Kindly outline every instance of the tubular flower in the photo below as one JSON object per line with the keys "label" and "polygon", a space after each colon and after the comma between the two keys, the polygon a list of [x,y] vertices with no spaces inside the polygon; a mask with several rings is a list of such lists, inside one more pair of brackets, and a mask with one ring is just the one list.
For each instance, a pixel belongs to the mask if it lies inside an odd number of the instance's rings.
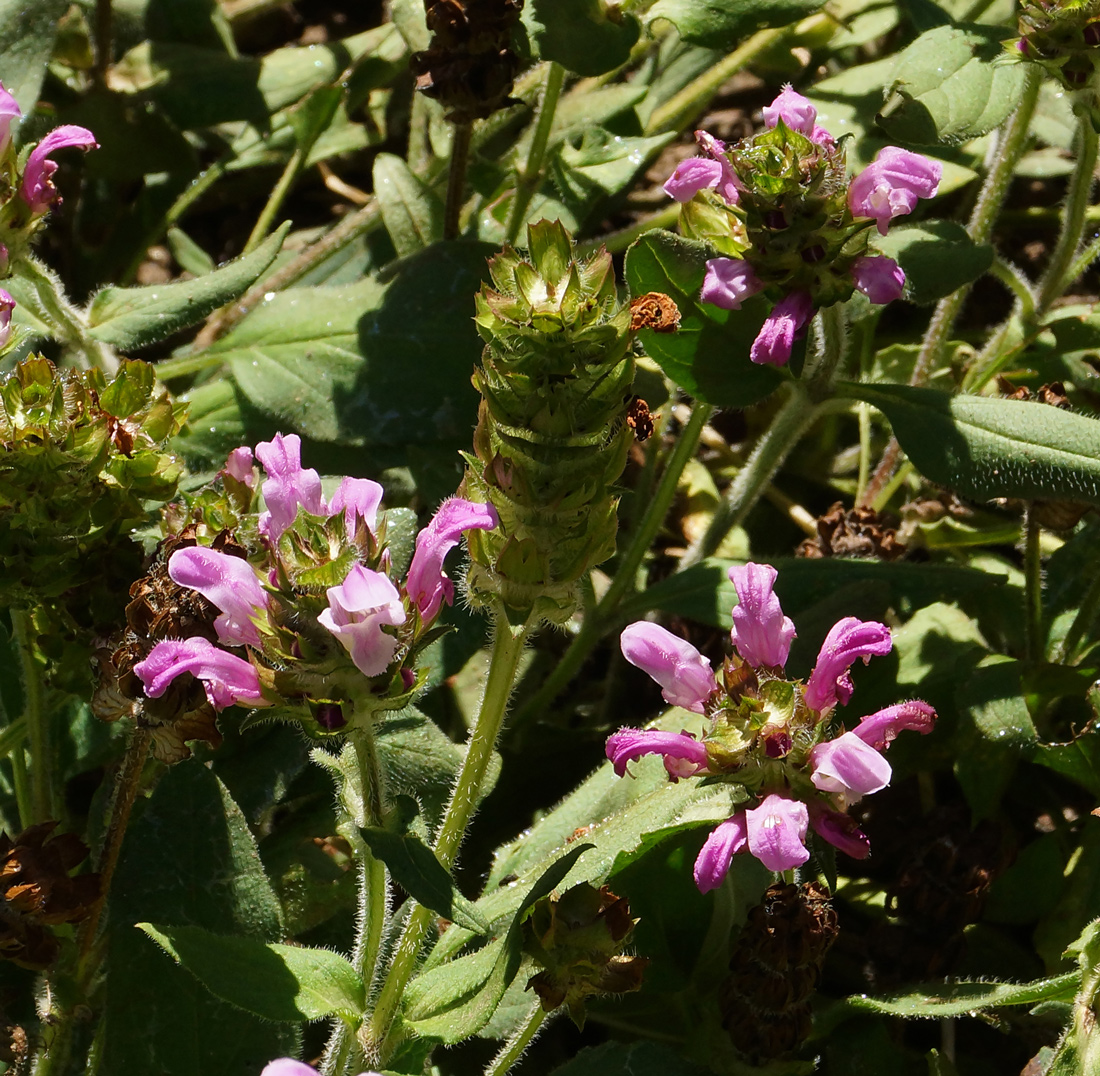
{"label": "tubular flower", "polygon": [[704,703],[718,687],[713,672],[706,660],[691,644],[659,626],[646,622],[639,622],[627,627],[621,635],[621,651],[628,661],[645,672],[662,687],[662,696],[668,703],[699,713],[704,713]]}
{"label": "tubular flower", "polygon": [[6,346],[10,340],[12,332],[11,325],[12,314],[16,304],[14,299],[5,289],[0,289],[0,348]]}
{"label": "tubular flower", "polygon": [[816,310],[847,300],[858,287],[874,303],[883,304],[900,298],[906,277],[898,264],[868,248],[873,223],[883,235],[891,219],[912,212],[919,199],[936,195],[942,168],[938,162],[896,147],[886,147],[872,164],[852,180],[847,173],[844,147],[819,125],[814,104],[788,85],[763,111],[765,129],[728,146],[704,132],[695,132],[703,154],[680,164],[666,184],[666,192],[682,205],[679,224],[684,235],[705,241],[724,256],[708,260],[700,299],[732,311],[753,295],[761,294],[773,307],[750,352],[751,362],[781,366],[789,362],[793,345]]}
{"label": "tubular flower", "polygon": [[52,182],[52,177],[58,166],[49,155],[63,148],[95,149],[99,146],[90,130],[74,125],[63,125],[50,132],[35,148],[28,157],[20,190],[20,194],[34,216],[45,214],[52,205],[60,200],[58,193]]}
{"label": "tubular flower", "polygon": [[353,663],[367,676],[380,676],[394,659],[399,643],[395,636],[384,631],[384,627],[404,624],[406,613],[397,588],[385,575],[357,564],[350,570],[342,585],[326,590],[329,607],[319,615],[318,622],[334,634],[352,657]]}
{"label": "tubular flower", "polygon": [[665,700],[704,715],[709,726],[700,739],[690,733],[624,727],[609,738],[605,752],[618,776],[626,775],[628,764],[649,755],[661,756],[670,781],[698,777],[737,784],[753,801],[715,829],[704,844],[695,865],[695,882],[704,893],[720,885],[736,853],[748,852],[773,871],[784,871],[808,861],[806,840],[809,830],[857,859],[868,855],[869,842],[845,812],[852,803],[887,786],[892,770],[881,754],[902,729],[930,733],[936,719],[934,709],[918,700],[900,703],[864,718],[852,732],[831,728],[834,706],[848,701],[853,690],[848,670],[857,659],[889,653],[892,643],[886,626],[849,617],[838,622],[828,634],[808,682],[786,679],[784,669],[795,630],[773,591],[777,573],[771,566],[749,563],[729,570],[738,598],[731,637],[736,653],[726,660],[718,677],[692,645],[652,623],[637,623],[624,630],[621,644],[624,655],[661,685]]}
{"label": "tubular flower", "polygon": [[194,637],[186,640],[164,640],[155,645],[144,660],[134,666],[134,672],[142,682],[147,696],[154,699],[163,695],[172,681],[184,673],[190,673],[202,682],[209,702],[218,711],[232,705],[262,706],[267,704],[262,695],[257,672],[250,662],[220,649],[204,638]]}
{"label": "tubular flower", "polygon": [[225,474],[242,483],[251,489],[255,480],[253,472],[253,453],[246,445],[230,451],[224,470]]}
{"label": "tubular flower", "polygon": [[256,455],[268,474],[261,487],[267,510],[261,514],[259,521],[260,532],[276,544],[286,529],[292,525],[300,507],[315,515],[324,515],[320,475],[313,469],[303,469],[301,465],[301,441],[299,436],[276,434],[271,442],[262,442],[256,446]]}
{"label": "tubular flower", "polygon": [[173,582],[196,591],[220,609],[222,614],[213,622],[220,642],[229,645],[261,645],[260,633],[252,620],[267,607],[268,599],[252,567],[247,560],[205,547],[193,546],[176,551],[168,563],[168,573]]}
{"label": "tubular flower", "polygon": [[13,122],[21,118],[22,112],[14,97],[0,84],[0,154],[5,153],[11,144],[11,129]]}

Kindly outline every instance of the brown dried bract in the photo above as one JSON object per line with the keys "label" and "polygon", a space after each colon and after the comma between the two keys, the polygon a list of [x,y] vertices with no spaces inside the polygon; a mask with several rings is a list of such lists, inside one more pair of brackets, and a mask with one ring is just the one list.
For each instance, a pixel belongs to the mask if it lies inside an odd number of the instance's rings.
{"label": "brown dried bract", "polygon": [[631,301],[631,331],[636,332],[643,328],[662,333],[674,332],[679,328],[681,314],[674,300],[666,294],[658,292],[649,292]]}
{"label": "brown dried bract", "polygon": [[24,967],[39,970],[51,965],[59,953],[59,943],[49,925],[80,922],[88,913],[100,893],[99,875],[90,873],[71,879],[70,872],[88,856],[87,847],[74,834],[66,833],[50,838],[58,822],[48,821],[30,827],[14,839],[0,833],[0,956]]}
{"label": "brown dried bract", "polygon": [[1002,376],[996,378],[998,388],[1004,398],[1013,400],[1038,402],[1066,410],[1071,409],[1071,404],[1067,396],[1064,383],[1057,381],[1044,384],[1033,393],[1025,387],[1018,387]]}
{"label": "brown dried bract", "polygon": [[816,521],[818,537],[802,541],[796,552],[799,557],[814,559],[830,557],[864,558],[891,561],[898,559],[906,552],[906,545],[898,539],[896,530],[890,521],[865,505],[846,510],[842,502],[837,502]]}
{"label": "brown dried bract", "polygon": [[629,404],[626,417],[626,423],[634,431],[636,440],[640,442],[646,441],[654,433],[654,423],[647,402],[635,395]]}

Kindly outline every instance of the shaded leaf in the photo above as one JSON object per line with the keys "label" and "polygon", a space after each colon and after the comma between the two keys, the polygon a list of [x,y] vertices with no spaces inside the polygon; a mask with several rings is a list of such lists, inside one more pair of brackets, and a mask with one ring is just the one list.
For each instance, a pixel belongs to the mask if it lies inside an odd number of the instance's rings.
{"label": "shaded leaf", "polygon": [[626,62],[640,35],[640,27],[635,17],[597,0],[527,0],[522,15],[535,55],[540,59],[556,61],[570,71],[583,76],[596,76],[612,70]]}
{"label": "shaded leaf", "polygon": [[373,174],[374,189],[385,225],[399,257],[411,255],[442,237],[443,206],[437,194],[410,170],[403,159],[392,154],[380,153],[375,159]]}
{"label": "shaded leaf", "polygon": [[0,69],[3,73],[3,85],[16,99],[24,114],[28,114],[35,106],[54,44],[58,21],[69,8],[68,0],[35,0],[34,4],[22,0],[0,0]]}
{"label": "shaded leaf", "polygon": [[738,44],[751,33],[764,27],[783,26],[801,19],[824,6],[824,0],[659,0],[647,10],[647,27],[662,18],[674,23],[684,41],[712,48],[728,49]]}
{"label": "shaded leaf", "polygon": [[1073,999],[1080,982],[1080,972],[1072,972],[1067,974],[1023,984],[1004,983],[962,982],[943,984],[928,984],[910,992],[878,998],[859,996],[848,998],[845,1004],[854,1009],[910,1018],[937,1018],[957,1016],[1010,1005],[1033,1005],[1045,1001]]}
{"label": "shaded leaf", "polygon": [[911,224],[892,228],[887,236],[874,238],[873,246],[899,263],[906,275],[906,297],[917,304],[929,304],[974,281],[989,269],[993,260],[993,249],[991,245],[974,243],[960,223],[947,220],[936,220],[918,224]]}
{"label": "shaded leaf", "polygon": [[687,1060],[681,1052],[663,1044],[642,1041],[629,1043],[611,1042],[581,1050],[573,1059],[552,1070],[551,1076],[704,1076],[709,1071]]}

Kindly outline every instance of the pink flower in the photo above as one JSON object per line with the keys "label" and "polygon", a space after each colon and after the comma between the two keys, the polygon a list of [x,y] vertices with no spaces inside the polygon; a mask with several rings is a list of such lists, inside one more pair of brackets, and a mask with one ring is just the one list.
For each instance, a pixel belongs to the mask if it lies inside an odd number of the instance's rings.
{"label": "pink flower", "polygon": [[[301,1062],[288,1058],[281,1058],[271,1062],[265,1067],[260,1076],[317,1076],[317,1070]],[[381,1076],[375,1072],[364,1072],[359,1076]]]}
{"label": "pink flower", "polygon": [[783,668],[796,632],[792,621],[784,615],[773,589],[777,574],[776,569],[769,565],[748,563],[743,566],[729,569],[729,577],[737,592],[739,604],[732,611],[733,627],[730,638],[742,658],[750,665]]}
{"label": "pink flower", "polygon": [[775,306],[763,325],[750,350],[750,361],[759,364],[784,365],[789,361],[794,341],[813,315],[813,304],[809,293],[797,291],[788,295]]}
{"label": "pink flower", "polygon": [[229,453],[223,473],[252,489],[254,484],[253,461],[253,452],[246,446],[242,446],[233,450]]}
{"label": "pink flower", "polygon": [[746,812],[741,811],[715,828],[708,837],[696,860],[694,867],[694,877],[698,888],[703,894],[720,886],[729,871],[733,855],[744,850],[747,844],[747,827]]}
{"label": "pink flower", "polygon": [[214,622],[219,641],[228,645],[261,645],[261,635],[252,620],[268,607],[268,597],[249,562],[243,558],[200,546],[178,549],[169,560],[168,572],[171,579],[180,586],[195,590],[214,604],[222,613]]}
{"label": "pink flower", "polygon": [[383,674],[394,659],[399,643],[395,636],[383,630],[384,626],[395,626],[406,622],[406,611],[399,592],[387,576],[356,563],[349,571],[342,585],[326,590],[329,607],[318,616],[318,622],[335,635],[350,655],[354,664],[365,676],[375,676]]}
{"label": "pink flower", "polygon": [[722,257],[706,261],[706,272],[700,295],[702,301],[711,303],[725,309],[738,310],[743,300],[760,291],[763,286],[752,267],[747,261]]}
{"label": "pink flower", "polygon": [[146,695],[151,698],[161,697],[175,678],[184,673],[190,673],[202,681],[209,702],[219,711],[235,704],[254,706],[268,705],[261,693],[258,675],[254,667],[247,661],[220,649],[204,638],[193,637],[186,640],[163,640],[155,645],[144,660],[134,666],[134,672],[142,681]]}
{"label": "pink flower", "polygon": [[819,836],[851,857],[857,859],[865,859],[870,853],[870,843],[851,816],[816,805],[810,819],[814,829]]}
{"label": "pink flower", "polygon": [[814,133],[817,110],[810,101],[795,91],[789,83],[784,85],[780,93],[770,105],[763,108],[763,116],[766,128],[775,128],[781,119],[787,128],[809,137]]}
{"label": "pink flower", "polygon": [[378,483],[367,479],[344,477],[330,504],[324,507],[323,514],[331,516],[343,511],[347,536],[350,541],[355,537],[360,521],[366,526],[367,530],[373,534],[376,528],[378,510],[383,496],[383,489]]}
{"label": "pink flower", "polygon": [[301,441],[299,436],[276,434],[271,442],[261,442],[256,447],[256,454],[265,469],[267,476],[261,486],[266,508],[259,518],[259,530],[274,546],[288,527],[292,526],[300,506],[315,515],[324,515],[320,475],[313,469],[303,469],[301,465]]}
{"label": "pink flower", "polygon": [[11,143],[11,129],[13,122],[22,116],[21,109],[12,95],[0,84],[0,154],[6,152]]}
{"label": "pink flower", "polygon": [[622,632],[620,643],[622,653],[629,662],[645,672],[662,687],[662,695],[666,702],[702,714],[705,702],[718,687],[710,665],[694,646],[658,625],[642,621],[630,625]]}
{"label": "pink flower", "polygon": [[867,296],[872,303],[882,305],[901,298],[906,278],[903,269],[892,259],[885,256],[860,256],[852,263],[851,274],[856,288]]}
{"label": "pink flower", "polygon": [[33,215],[41,215],[60,199],[51,179],[58,166],[48,155],[68,146],[88,150],[99,147],[92,132],[82,127],[71,125],[64,125],[50,132],[32,151],[27,160],[20,193]]}
{"label": "pink flower", "polygon": [[688,734],[625,728],[609,736],[606,746],[606,756],[613,764],[616,774],[621,777],[625,775],[627,764],[649,754],[659,754],[664,756],[666,770],[672,779],[694,776],[707,768],[706,746]]}
{"label": "pink flower", "polygon": [[847,617],[838,622],[830,630],[820,650],[816,664],[805,687],[804,698],[808,707],[820,711],[849,701],[853,690],[849,669],[861,657],[865,664],[870,657],[888,655],[893,647],[889,627],[877,622],[863,622],[853,617]]}
{"label": "pink flower", "polygon": [[876,750],[885,750],[900,731],[911,730],[926,734],[932,731],[937,717],[935,710],[924,701],[912,700],[886,708],[864,718],[852,733]]}
{"label": "pink flower", "polygon": [[935,197],[942,174],[942,165],[938,162],[898,147],[888,146],[880,151],[873,162],[853,179],[849,188],[848,201],[853,216],[875,218],[880,234],[886,235],[890,221],[895,217],[911,213],[920,198]]}
{"label": "pink flower", "polygon": [[847,806],[856,802],[864,796],[881,790],[889,784],[892,772],[889,764],[876,749],[868,744],[854,732],[846,732],[835,739],[817,744],[809,753],[814,770],[810,780],[819,790],[836,796],[838,806]]}
{"label": "pink flower", "polygon": [[677,202],[684,203],[688,201],[698,192],[705,189],[715,189],[722,180],[723,170],[719,161],[696,157],[681,161],[664,185],[665,192]]}
{"label": "pink flower", "polygon": [[454,598],[454,584],[442,569],[446,554],[458,544],[464,531],[474,529],[489,530],[499,525],[499,518],[493,505],[471,502],[454,496],[442,503],[432,520],[417,536],[415,550],[406,581],[406,590],[410,599],[419,610],[423,620],[428,621],[436,616],[444,601],[452,605]]}
{"label": "pink flower", "polygon": [[7,345],[11,337],[12,332],[11,325],[12,314],[16,304],[14,299],[5,289],[0,289],[0,349]]}

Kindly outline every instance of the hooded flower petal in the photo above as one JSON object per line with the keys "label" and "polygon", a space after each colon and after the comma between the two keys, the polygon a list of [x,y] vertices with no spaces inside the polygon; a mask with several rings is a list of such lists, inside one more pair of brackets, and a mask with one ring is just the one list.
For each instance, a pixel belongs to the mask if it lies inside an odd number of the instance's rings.
{"label": "hooded flower petal", "polygon": [[13,96],[0,84],[0,153],[5,152],[10,144],[11,140],[11,129],[13,122],[22,116],[21,109]]}
{"label": "hooded flower petal", "polygon": [[845,806],[856,802],[863,796],[877,792],[889,784],[892,772],[889,764],[875,748],[869,745],[854,732],[847,732],[835,739],[818,744],[811,750],[810,757],[814,769],[810,780],[822,792],[839,795]]}
{"label": "hooded flower petal", "polygon": [[702,714],[706,700],[718,688],[711,666],[693,645],[658,625],[643,621],[629,625],[622,633],[620,643],[622,653],[630,663],[641,669],[662,687],[662,697],[669,703]]}
{"label": "hooded flower petal", "polygon": [[282,1058],[269,1062],[262,1071],[260,1076],[317,1076],[317,1070],[299,1061],[288,1058]]}
{"label": "hooded flower petal", "polygon": [[621,777],[625,775],[627,764],[649,754],[659,754],[664,756],[666,769],[673,778],[693,776],[706,768],[708,759],[705,745],[686,733],[680,733],[624,728],[611,735],[606,743],[606,756],[613,764],[616,774]]}
{"label": "hooded flower petal", "polygon": [[814,810],[812,817],[813,828],[818,835],[854,859],[865,859],[869,855],[870,847],[869,840],[852,818],[845,814],[824,808]]}
{"label": "hooded flower petal", "polygon": [[346,532],[349,538],[353,538],[358,528],[358,521],[361,520],[372,534],[376,531],[377,514],[383,495],[383,487],[373,480],[345,477],[325,512],[331,516],[340,512],[344,513]]}
{"label": "hooded flower petal", "polygon": [[885,256],[861,256],[852,263],[851,274],[856,288],[868,297],[873,304],[883,305],[901,298],[906,280],[905,273],[893,259]]}
{"label": "hooded flower petal", "polygon": [[717,826],[708,837],[701,850],[694,865],[694,876],[698,889],[705,894],[721,885],[729,870],[733,855],[745,849],[747,842],[747,825],[745,812],[738,812],[733,817]]}
{"label": "hooded flower petal", "polygon": [[751,853],[771,871],[785,871],[808,861],[809,853],[804,843],[808,825],[808,810],[806,804],[773,793],[767,796],[757,808],[746,811],[748,848]]}
{"label": "hooded flower petal", "polygon": [[697,157],[681,161],[664,185],[665,192],[677,202],[686,203],[698,192],[705,189],[715,189],[723,179],[723,165],[717,160]]}
{"label": "hooded flower petal", "polygon": [[853,216],[875,218],[879,233],[885,235],[890,221],[895,217],[911,213],[920,198],[931,198],[937,193],[943,166],[938,162],[898,147],[888,146],[881,150],[872,163],[853,179],[849,187],[848,202]]}
{"label": "hooded flower petal", "polygon": [[935,710],[925,702],[918,700],[910,700],[884,709],[864,718],[851,733],[878,751],[885,750],[900,731],[910,730],[925,734],[931,732],[937,717]]}
{"label": "hooded flower petal", "polygon": [[794,90],[789,83],[783,87],[781,92],[770,105],[763,108],[763,116],[766,128],[775,128],[781,118],[787,128],[802,134],[807,137],[812,137],[815,129],[817,110],[809,100]]}
{"label": "hooded flower petal", "polygon": [[253,461],[253,454],[250,448],[246,446],[242,446],[231,451],[228,455],[224,469],[224,473],[247,486],[250,490],[254,484]]}
{"label": "hooded flower petal", "polygon": [[722,257],[708,260],[703,284],[700,293],[701,300],[716,305],[723,309],[739,310],[743,300],[760,291],[763,286],[752,267],[747,261]]}
{"label": "hooded flower petal", "polygon": [[28,157],[20,190],[21,195],[34,215],[44,214],[59,197],[51,179],[58,166],[48,155],[62,148],[73,147],[87,150],[99,148],[94,136],[88,129],[73,125],[64,125],[53,130],[38,144]]}
{"label": "hooded flower petal", "polygon": [[4,347],[9,341],[11,337],[11,325],[12,313],[16,305],[14,298],[5,290],[0,287],[0,348]]}
{"label": "hooded flower petal", "polygon": [[261,486],[266,508],[259,518],[259,529],[273,544],[277,542],[285,530],[292,525],[301,506],[314,515],[324,515],[321,481],[316,470],[301,468],[301,441],[299,436],[276,434],[271,442],[260,442],[256,448],[256,454],[265,469],[267,476]]}
{"label": "hooded flower petal", "polygon": [[248,560],[204,547],[197,546],[176,550],[168,564],[169,577],[177,584],[197,591],[223,611],[214,624],[219,641],[228,645],[260,645],[261,637],[252,619],[268,605],[268,597]]}
{"label": "hooded flower petal", "polygon": [[733,627],[730,638],[741,656],[749,665],[783,668],[796,632],[792,621],[784,615],[773,589],[777,574],[776,569],[769,565],[748,563],[743,566],[730,569],[728,575],[737,592],[739,603],[732,611]]}
{"label": "hooded flower petal", "polygon": [[797,291],[788,295],[775,306],[763,325],[750,350],[750,358],[753,363],[783,366],[789,361],[793,344],[813,314],[813,305],[809,293]]}
{"label": "hooded flower petal", "polygon": [[184,673],[190,673],[202,681],[208,700],[218,711],[235,704],[254,706],[268,705],[262,696],[257,671],[248,661],[220,649],[204,638],[194,637],[186,640],[163,640],[155,645],[144,660],[134,665],[134,672],[142,680],[147,697],[160,698],[175,678]]}
{"label": "hooded flower petal", "polygon": [[490,504],[481,504],[453,497],[441,504],[435,516],[417,536],[415,550],[407,577],[406,590],[411,601],[417,606],[425,622],[436,616],[444,601],[451,605],[454,597],[454,585],[443,570],[444,560],[448,552],[458,544],[464,531],[474,529],[491,530],[500,524],[495,508]]}
{"label": "hooded flower petal", "polygon": [[399,644],[395,636],[382,630],[384,626],[396,626],[405,622],[406,612],[399,592],[387,576],[356,563],[348,573],[343,583],[326,591],[329,607],[318,616],[318,622],[335,635],[348,652],[357,668],[368,677],[383,674],[393,660]]}
{"label": "hooded flower petal", "polygon": [[871,656],[883,656],[891,652],[892,642],[889,628],[879,622],[863,622],[853,617],[847,617],[838,622],[829,632],[820,650],[816,664],[806,685],[804,696],[807,705],[812,709],[821,711],[839,703],[845,705],[854,691],[848,669],[861,657],[865,664]]}

